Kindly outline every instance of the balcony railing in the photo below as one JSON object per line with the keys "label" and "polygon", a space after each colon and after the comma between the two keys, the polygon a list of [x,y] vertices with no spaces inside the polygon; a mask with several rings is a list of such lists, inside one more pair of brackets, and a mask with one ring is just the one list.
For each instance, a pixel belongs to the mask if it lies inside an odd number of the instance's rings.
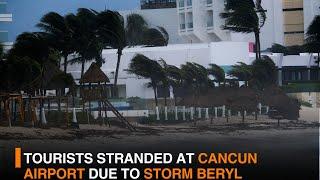
{"label": "balcony railing", "polygon": [[188,26],[186,26],[190,29],[193,28],[193,22],[188,23]]}
{"label": "balcony railing", "polygon": [[0,41],[1,43],[6,42],[8,42],[8,31],[0,31]]}
{"label": "balcony railing", "polygon": [[0,2],[0,14],[7,14],[8,13],[7,10],[7,3],[5,2]]}
{"label": "balcony railing", "polygon": [[170,8],[176,8],[176,2],[171,0],[167,0],[169,1],[149,1],[141,2],[141,9],[153,9]]}

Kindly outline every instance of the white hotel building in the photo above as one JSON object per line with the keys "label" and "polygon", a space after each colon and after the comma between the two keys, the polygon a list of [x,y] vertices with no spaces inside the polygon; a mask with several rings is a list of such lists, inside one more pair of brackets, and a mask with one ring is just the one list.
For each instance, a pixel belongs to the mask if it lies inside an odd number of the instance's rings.
{"label": "white hotel building", "polygon": [[[196,62],[204,66],[214,63],[224,68],[227,73],[234,64],[241,61],[249,64],[254,60],[253,45],[254,40],[252,34],[244,34],[227,31],[220,29],[224,22],[219,15],[224,10],[224,0],[141,0],[141,9],[120,12],[125,18],[128,14],[135,13],[142,15],[146,20],[150,26],[163,26],[168,32],[170,36],[169,46],[163,47],[137,47],[124,49],[121,60],[118,84],[119,88],[119,96],[124,98],[133,97],[139,97],[149,99],[153,99],[153,91],[147,87],[148,80],[144,79],[140,79],[134,75],[126,73],[130,61],[138,52],[152,59],[158,59],[163,58],[169,64],[179,66],[187,62]],[[267,21],[261,32],[261,39],[262,49],[266,49],[275,43],[286,45],[298,45],[303,43],[305,31],[315,16],[320,14],[320,0],[263,0],[263,6],[267,11]],[[302,54],[299,56],[284,56],[281,54],[272,54],[267,54],[273,59],[279,70],[279,85],[294,82],[302,82],[319,81],[317,67],[314,61],[316,56],[308,54]],[[108,76],[113,83],[117,57],[116,50],[104,50],[103,53],[106,63],[102,65],[102,69]],[[75,64],[67,69],[76,79],[80,79],[80,65]],[[90,65],[90,63],[86,63],[86,70]]]}
{"label": "white hotel building", "polygon": [[7,2],[3,1],[0,1],[0,42],[4,47],[5,49],[9,49],[12,45],[13,44],[12,42],[8,42],[8,31],[3,28],[3,26],[5,23],[9,23],[12,22],[12,14],[7,11]]}

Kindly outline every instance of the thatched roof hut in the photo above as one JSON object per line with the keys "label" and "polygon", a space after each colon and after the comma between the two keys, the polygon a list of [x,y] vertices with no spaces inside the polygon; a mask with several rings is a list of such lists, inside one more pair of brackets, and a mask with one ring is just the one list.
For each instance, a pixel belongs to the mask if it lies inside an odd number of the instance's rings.
{"label": "thatched roof hut", "polygon": [[110,82],[109,78],[107,76],[100,68],[96,63],[92,63],[88,70],[85,72],[83,76],[80,80],[80,84],[89,83],[105,83]]}

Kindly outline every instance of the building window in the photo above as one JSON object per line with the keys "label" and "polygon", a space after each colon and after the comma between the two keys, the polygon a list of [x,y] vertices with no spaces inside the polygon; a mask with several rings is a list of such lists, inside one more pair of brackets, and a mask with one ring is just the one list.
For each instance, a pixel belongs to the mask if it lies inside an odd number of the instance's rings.
{"label": "building window", "polygon": [[187,0],[187,6],[192,6],[192,0]]}
{"label": "building window", "polygon": [[187,22],[187,28],[192,29],[193,27],[193,14],[191,13],[187,13],[187,20],[188,24]]}
{"label": "building window", "polygon": [[208,28],[213,27],[213,12],[214,11],[210,10],[208,11],[207,12],[207,26]]}
{"label": "building window", "polygon": [[184,0],[179,0],[179,7],[184,7]]}
{"label": "building window", "polygon": [[207,4],[210,5],[214,2],[211,0],[207,0]]}

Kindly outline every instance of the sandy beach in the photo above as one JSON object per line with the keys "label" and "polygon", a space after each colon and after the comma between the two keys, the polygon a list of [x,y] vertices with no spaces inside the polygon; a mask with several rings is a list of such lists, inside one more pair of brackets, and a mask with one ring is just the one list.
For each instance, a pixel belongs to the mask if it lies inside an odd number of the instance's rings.
{"label": "sandy beach", "polygon": [[[214,119],[212,124],[207,120],[198,120],[196,126],[191,122],[181,122],[174,124],[159,123],[146,125],[135,124],[138,130],[137,132],[130,132],[129,130],[117,127],[109,127],[97,125],[80,125],[80,129],[67,129],[51,128],[47,129],[16,127],[0,127],[0,151],[3,152],[1,156],[1,161],[6,161],[10,162],[7,166],[11,166],[10,157],[5,154],[10,154],[14,147],[22,147],[23,151],[36,152],[149,152],[169,152],[173,153],[182,152],[257,152],[259,155],[259,165],[255,167],[245,168],[240,169],[242,174],[251,174],[247,179],[254,179],[263,177],[267,179],[284,179],[290,176],[292,172],[297,172],[296,177],[304,177],[304,179],[313,179],[318,175],[319,123],[315,120],[300,120],[296,121],[282,120],[278,127],[277,120],[268,119],[266,116],[259,116],[259,120],[254,120],[254,116],[247,116],[244,124],[239,117],[231,117],[227,123],[226,118]],[[277,178],[268,172],[279,172]]]}

